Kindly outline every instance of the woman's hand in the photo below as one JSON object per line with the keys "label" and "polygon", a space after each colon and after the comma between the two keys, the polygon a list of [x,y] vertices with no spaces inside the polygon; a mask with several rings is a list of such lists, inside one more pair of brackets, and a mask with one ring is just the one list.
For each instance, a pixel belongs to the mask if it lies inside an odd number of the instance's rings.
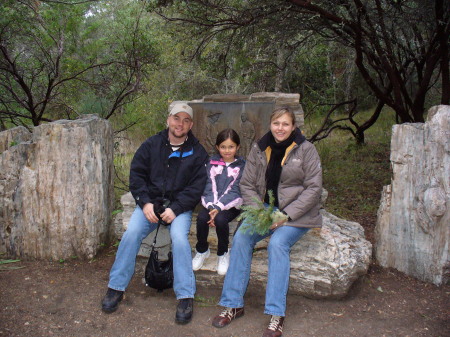
{"label": "woman's hand", "polygon": [[208,223],[210,227],[215,227],[215,225],[214,220],[216,216],[219,212],[217,209],[214,209],[209,212],[210,218],[210,220],[206,223]]}
{"label": "woman's hand", "polygon": [[275,222],[268,228],[271,230],[276,230],[278,228],[282,226],[286,223],[286,220],[280,220],[282,221]]}

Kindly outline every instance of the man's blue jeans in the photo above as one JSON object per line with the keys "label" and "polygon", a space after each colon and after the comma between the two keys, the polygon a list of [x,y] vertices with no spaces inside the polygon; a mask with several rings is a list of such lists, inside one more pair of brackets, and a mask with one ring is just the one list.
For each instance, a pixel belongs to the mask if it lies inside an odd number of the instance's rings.
{"label": "man's blue jeans", "polygon": [[[157,227],[157,223],[152,223],[147,220],[141,208],[137,205],[131,217],[127,228],[120,242],[115,261],[110,272],[110,278],[108,287],[120,291],[125,291],[134,273],[135,267],[136,257],[143,239],[149,235]],[[196,290],[195,278],[192,266],[192,261],[191,248],[188,239],[191,223],[192,211],[188,211],[177,216],[169,226],[172,243],[174,278],[174,290],[177,299],[190,298],[194,298]]]}
{"label": "man's blue jeans", "polygon": [[[253,250],[256,244],[266,237],[271,236],[268,247],[268,277],[266,289],[265,308],[264,313],[272,315],[285,316],[286,304],[286,298],[289,286],[290,266],[290,252],[291,248],[310,228],[299,228],[288,226],[282,226],[274,231],[270,231],[265,235],[244,233],[240,230],[237,231],[234,237],[231,249],[230,258],[230,264],[224,282],[221,298],[219,304],[224,307],[239,308],[244,306],[244,296],[249,281]],[[245,226],[244,222],[241,226]]]}

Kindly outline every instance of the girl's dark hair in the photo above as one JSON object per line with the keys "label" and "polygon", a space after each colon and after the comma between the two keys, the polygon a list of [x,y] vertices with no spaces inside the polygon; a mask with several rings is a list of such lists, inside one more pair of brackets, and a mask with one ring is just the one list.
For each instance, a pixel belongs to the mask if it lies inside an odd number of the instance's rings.
{"label": "girl's dark hair", "polygon": [[228,139],[230,139],[239,146],[240,144],[240,138],[237,132],[234,130],[230,128],[228,128],[219,132],[217,136],[215,145],[218,146],[223,142],[227,140]]}

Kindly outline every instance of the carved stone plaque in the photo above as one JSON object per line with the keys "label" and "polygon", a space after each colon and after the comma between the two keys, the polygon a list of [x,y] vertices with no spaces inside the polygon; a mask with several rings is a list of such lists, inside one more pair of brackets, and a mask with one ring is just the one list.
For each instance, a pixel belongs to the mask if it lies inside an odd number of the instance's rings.
{"label": "carved stone plaque", "polygon": [[194,134],[200,141],[210,155],[216,152],[215,145],[217,134],[222,130],[226,128],[232,128],[239,134],[241,141],[241,147],[238,154],[246,158],[252,143],[257,140],[269,130],[270,116],[275,106],[275,102],[189,102],[188,104],[194,109],[194,123],[193,130]]}

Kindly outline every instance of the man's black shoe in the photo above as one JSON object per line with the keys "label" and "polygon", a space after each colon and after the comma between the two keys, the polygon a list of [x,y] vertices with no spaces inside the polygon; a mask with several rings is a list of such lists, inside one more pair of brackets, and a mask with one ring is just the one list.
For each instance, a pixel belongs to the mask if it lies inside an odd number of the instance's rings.
{"label": "man's black shoe", "polygon": [[192,318],[193,310],[193,298],[187,298],[179,300],[177,307],[176,316],[175,322],[179,324],[186,324],[190,322]]}
{"label": "man's black shoe", "polygon": [[109,287],[105,296],[102,301],[102,310],[107,313],[111,313],[117,310],[120,301],[122,300],[124,292],[122,291],[118,291],[110,288]]}

